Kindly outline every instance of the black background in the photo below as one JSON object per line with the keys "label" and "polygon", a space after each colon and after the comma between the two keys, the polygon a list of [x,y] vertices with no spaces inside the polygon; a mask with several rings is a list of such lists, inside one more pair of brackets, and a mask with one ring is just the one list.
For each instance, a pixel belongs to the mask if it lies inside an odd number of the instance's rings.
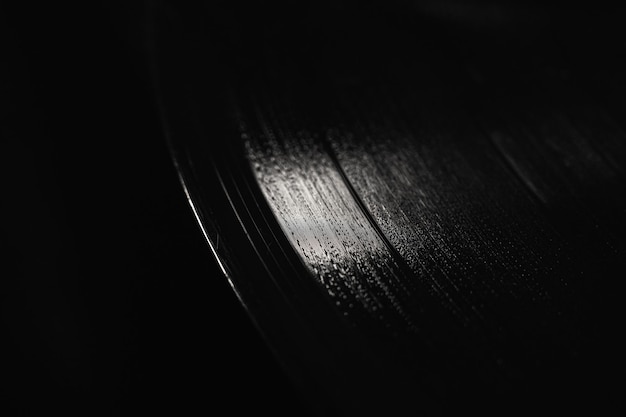
{"label": "black background", "polygon": [[84,2],[81,6],[27,5],[0,6],[2,170],[2,278],[0,282],[1,310],[0,415],[49,415],[57,412],[87,415],[147,415],[159,412],[183,414],[251,410],[291,414],[295,405],[291,386],[215,264],[187,204],[168,152],[155,106],[145,60],[143,38],[144,12],[141,2]]}
{"label": "black background", "polygon": [[[216,265],[187,204],[163,136],[148,69],[144,33],[146,19],[144,3],[115,1],[67,5],[0,5],[0,120],[2,197],[0,305],[1,309],[0,415],[146,415],[154,413],[181,414],[264,412],[282,415],[303,415],[302,407],[294,397],[295,392]],[[600,44],[590,35],[600,26],[581,26],[571,44],[574,57],[580,53],[583,70],[613,56],[614,44],[623,45],[621,36]],[[621,292],[605,288],[595,301],[594,323],[613,341],[620,303]],[[288,2],[274,1],[270,11],[260,2],[246,14],[244,23],[270,18],[281,21],[274,13]],[[620,355],[615,343],[597,344],[599,362],[608,365]],[[253,46],[245,50],[254,52],[254,30],[247,30],[233,37]],[[322,15],[330,2],[301,2]],[[298,7],[292,5],[291,16],[300,16]],[[235,12],[224,26],[240,18]],[[358,37],[353,43],[369,47]]]}

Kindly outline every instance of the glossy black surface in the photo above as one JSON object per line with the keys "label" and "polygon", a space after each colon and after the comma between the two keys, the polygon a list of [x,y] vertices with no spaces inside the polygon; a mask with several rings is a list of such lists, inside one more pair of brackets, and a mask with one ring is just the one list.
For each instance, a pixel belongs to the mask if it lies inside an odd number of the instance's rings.
{"label": "glossy black surface", "polygon": [[218,1],[192,6],[164,2],[93,2],[80,6],[0,5],[2,173],[2,234],[0,415],[148,415],[152,414],[369,415],[620,415],[624,412],[623,301],[625,200],[624,11],[600,1],[579,10],[555,3],[419,1],[258,2]]}
{"label": "glossy black surface", "polygon": [[624,265],[625,186],[623,169],[626,158],[620,57],[624,56],[618,10],[601,10],[595,15],[555,7],[523,8],[512,3],[491,9],[479,3],[476,15],[449,3],[443,15],[421,3],[306,5],[297,8],[279,2],[256,7],[237,3],[221,7],[156,9],[153,34],[156,82],[167,133],[184,183],[213,250],[248,311],[315,412],[442,414],[538,414],[584,412],[613,413],[622,408],[621,388],[620,291]]}

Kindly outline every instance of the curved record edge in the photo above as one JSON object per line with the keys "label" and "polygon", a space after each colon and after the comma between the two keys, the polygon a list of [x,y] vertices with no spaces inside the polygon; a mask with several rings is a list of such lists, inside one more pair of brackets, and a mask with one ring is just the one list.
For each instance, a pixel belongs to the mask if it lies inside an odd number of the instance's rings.
{"label": "curved record edge", "polygon": [[[225,139],[237,133],[220,125],[212,127],[204,117],[211,112],[207,100],[216,100],[207,84],[211,82],[202,71],[207,62],[195,63],[193,49],[192,41],[202,42],[202,35],[179,33],[200,29],[196,26],[169,20],[166,25],[181,25],[173,29],[167,26],[164,38],[155,40],[156,27],[148,37],[151,42],[151,73],[157,108],[170,152],[187,200],[212,254],[252,322],[282,368],[295,384],[302,399],[317,414],[327,415],[342,412],[371,414],[375,411],[388,413],[403,410],[407,403],[419,409],[433,407],[420,382],[416,381],[387,342],[369,338],[350,327],[336,310],[330,307],[331,301],[313,280],[302,279],[292,297],[286,297],[275,278],[284,279],[286,274],[273,264],[267,267],[255,246],[264,244],[260,231],[256,229],[254,213],[244,213],[247,209],[245,196],[236,194],[242,192],[233,174],[246,176],[231,166],[232,172],[221,172],[224,156],[205,158],[199,156],[201,164],[193,164],[197,147],[212,148],[205,141],[217,138]],[[292,247],[285,244],[287,264],[294,256],[300,262],[288,271],[305,277],[305,266]],[[281,247],[287,237],[278,237],[271,241]],[[220,235],[229,240],[227,245],[217,240]],[[168,20],[177,16],[168,15]]]}

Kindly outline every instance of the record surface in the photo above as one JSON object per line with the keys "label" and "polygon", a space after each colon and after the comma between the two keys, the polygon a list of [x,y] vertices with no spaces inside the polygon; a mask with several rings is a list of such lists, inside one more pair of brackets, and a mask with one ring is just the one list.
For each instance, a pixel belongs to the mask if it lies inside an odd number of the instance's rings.
{"label": "record surface", "polygon": [[624,128],[623,40],[618,22],[619,11],[611,10],[593,16],[577,11],[479,3],[468,9],[447,1],[443,10],[426,2],[321,5],[306,2],[298,7],[280,3],[252,6],[235,3],[225,6],[155,8],[152,35],[155,79],[166,130],[183,185],[211,252],[252,318],[299,390],[310,414],[456,415],[460,412],[515,415],[592,411],[607,415],[623,408],[623,359],[621,290],[624,272],[626,209],[626,135]]}

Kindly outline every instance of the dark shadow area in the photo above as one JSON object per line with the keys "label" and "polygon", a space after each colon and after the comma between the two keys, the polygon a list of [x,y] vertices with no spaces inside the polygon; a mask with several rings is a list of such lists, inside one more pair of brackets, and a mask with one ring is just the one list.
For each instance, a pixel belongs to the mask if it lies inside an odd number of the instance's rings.
{"label": "dark shadow area", "polygon": [[0,412],[3,416],[196,414],[265,412],[294,415],[293,390],[210,255],[182,191],[163,137],[143,59],[143,4],[119,2],[86,5],[1,5],[1,63],[2,219],[2,277],[0,287],[2,358],[0,365]]}
{"label": "dark shadow area", "polygon": [[[422,166],[453,183],[456,172],[481,174],[475,178],[461,178],[451,188],[471,201],[462,185],[484,197],[501,196],[512,216],[493,221],[497,198],[478,202],[472,211],[458,204],[459,217],[441,215],[442,240],[466,263],[444,264],[443,248],[432,245],[432,266],[469,283],[456,292],[472,302],[484,296],[493,320],[477,325],[502,336],[494,350],[513,363],[507,376],[489,355],[493,346],[475,335],[473,325],[457,331],[434,300],[413,288],[425,301],[410,311],[446,350],[423,368],[438,378],[433,391],[450,393],[448,405],[420,391],[428,399],[420,407],[457,413],[472,408],[506,415],[581,410],[611,413],[623,407],[621,319],[626,222],[626,141],[623,10],[598,2],[586,10],[514,1],[399,1],[207,2],[191,6],[166,1],[99,4],[74,8],[49,5],[33,11],[26,6],[0,6],[0,63],[3,203],[1,237],[4,272],[0,281],[3,357],[0,367],[0,414],[10,416],[55,414],[100,415],[199,414],[203,413],[307,415],[297,389],[279,364],[302,364],[324,382],[338,364],[346,367],[351,388],[328,378],[329,386],[340,387],[338,398],[308,397],[324,409],[375,391],[351,350],[371,328],[331,323],[335,316],[313,294],[318,288],[307,282],[294,252],[283,258],[279,250],[289,246],[255,184],[229,113],[235,101],[241,118],[313,130],[339,171],[342,167],[341,152],[324,136],[330,127],[361,133],[371,155],[377,134],[407,148],[405,155],[423,157],[402,134],[437,130],[450,141],[427,139],[423,149],[435,149]],[[152,79],[157,72],[181,103],[168,103],[188,125],[181,131],[205,134],[184,150],[210,155],[242,201],[211,199],[229,186],[217,181],[199,194],[227,232],[223,242],[243,276],[258,279],[243,291],[252,307],[274,299],[259,291],[261,278],[279,278],[277,287],[303,297],[297,308],[308,313],[330,353],[326,358],[302,337],[297,351],[280,350],[275,358],[212,257],[190,209],[169,152]],[[532,289],[492,298],[479,280],[496,274],[467,254],[462,241],[451,238],[469,217],[468,228],[495,224],[484,239],[502,259],[538,259],[537,275],[553,297],[544,309]],[[404,347],[376,346],[390,357],[365,356],[381,367],[408,365],[422,340],[393,329]],[[270,303],[264,331],[270,342],[302,336],[282,305]],[[367,409],[368,401],[383,409],[396,394],[409,404],[413,399],[390,381],[377,398],[367,398],[354,409]],[[499,252],[499,230],[509,231],[531,255]],[[258,248],[254,254],[234,213],[249,215]],[[399,276],[417,276],[394,251]],[[212,164],[188,170],[202,179],[215,174]],[[353,196],[359,197],[355,178],[341,172]],[[289,333],[270,319],[278,317],[294,329]],[[556,237],[535,248],[536,235]],[[363,201],[358,202],[370,223],[376,222]],[[397,198],[410,212],[417,200]],[[567,265],[543,262],[540,252]],[[423,121],[406,117],[418,107]],[[518,213],[511,201],[524,202]],[[514,265],[529,272],[533,265]]]}

